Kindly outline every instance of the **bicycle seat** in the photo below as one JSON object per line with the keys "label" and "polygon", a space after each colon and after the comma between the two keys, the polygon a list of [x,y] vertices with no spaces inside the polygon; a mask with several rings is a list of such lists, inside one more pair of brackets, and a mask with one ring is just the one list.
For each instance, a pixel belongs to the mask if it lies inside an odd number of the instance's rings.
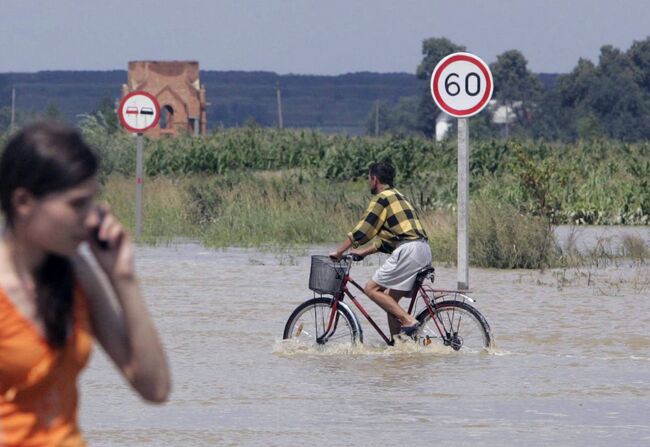
{"label": "bicycle seat", "polygon": [[429,266],[422,269],[417,273],[416,280],[422,280],[428,275],[431,273],[435,272],[435,271],[434,267]]}

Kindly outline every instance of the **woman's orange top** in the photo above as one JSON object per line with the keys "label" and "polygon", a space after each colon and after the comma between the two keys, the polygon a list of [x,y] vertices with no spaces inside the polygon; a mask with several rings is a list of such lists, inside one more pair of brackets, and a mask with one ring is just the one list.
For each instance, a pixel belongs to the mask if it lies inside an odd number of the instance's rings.
{"label": "woman's orange top", "polygon": [[61,446],[70,447],[84,446],[85,442],[77,426],[77,404],[78,400],[77,379],[80,372],[86,364],[90,355],[92,342],[87,301],[81,289],[77,287],[74,296],[74,321],[72,334],[63,348],[56,350],[50,347],[35,326],[22,315],[9,299],[4,291],[0,289],[0,447],[21,446]]}

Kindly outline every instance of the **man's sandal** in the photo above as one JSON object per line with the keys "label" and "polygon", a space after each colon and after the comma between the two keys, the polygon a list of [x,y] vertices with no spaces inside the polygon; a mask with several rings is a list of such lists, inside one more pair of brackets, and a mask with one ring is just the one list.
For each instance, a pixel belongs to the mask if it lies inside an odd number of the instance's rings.
{"label": "man's sandal", "polygon": [[415,340],[416,335],[420,328],[420,324],[419,323],[411,326],[402,326],[398,335],[401,336],[408,337],[414,340]]}

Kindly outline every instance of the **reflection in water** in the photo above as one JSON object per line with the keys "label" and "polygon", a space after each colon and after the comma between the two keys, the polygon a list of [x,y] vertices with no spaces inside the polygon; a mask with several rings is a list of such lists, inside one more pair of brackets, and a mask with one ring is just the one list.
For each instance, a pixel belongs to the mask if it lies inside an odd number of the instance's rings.
{"label": "reflection in water", "polygon": [[[387,348],[362,317],[365,345],[328,349],[308,348],[280,340],[287,317],[298,304],[313,295],[308,289],[309,254],[327,252],[330,246],[284,255],[241,249],[209,250],[193,245],[138,249],[138,268],[144,290],[170,356],[174,380],[172,399],[166,406],[146,406],[129,391],[98,348],[87,371],[82,378],[81,423],[91,445],[276,446],[373,446],[407,442],[440,445],[650,445],[650,332],[650,266],[624,265],[614,268],[538,271],[506,271],[471,269],[470,277],[477,308],[486,316],[496,340],[496,348],[481,354],[468,354],[408,344]],[[456,269],[437,266],[437,282],[440,287],[455,287]],[[352,274],[362,282],[371,277],[375,265],[355,265]],[[386,325],[382,312],[365,298],[360,299],[383,329]]]}

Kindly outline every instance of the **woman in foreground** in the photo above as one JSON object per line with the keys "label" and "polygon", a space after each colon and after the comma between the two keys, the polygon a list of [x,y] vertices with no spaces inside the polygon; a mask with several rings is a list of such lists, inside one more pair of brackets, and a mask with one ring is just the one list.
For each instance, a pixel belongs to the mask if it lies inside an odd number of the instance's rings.
{"label": "woman in foreground", "polygon": [[[41,122],[24,129],[9,141],[0,159],[0,203],[5,223],[0,243],[0,446],[84,446],[85,442],[77,425],[78,376],[89,358],[93,337],[99,342],[122,374],[143,398],[152,402],[165,402],[170,392],[169,371],[161,343],[140,293],[134,269],[133,248],[130,237],[109,210],[96,204],[98,159],[74,129],[60,123]],[[97,262],[92,263],[80,255],[78,249],[86,241]]]}

